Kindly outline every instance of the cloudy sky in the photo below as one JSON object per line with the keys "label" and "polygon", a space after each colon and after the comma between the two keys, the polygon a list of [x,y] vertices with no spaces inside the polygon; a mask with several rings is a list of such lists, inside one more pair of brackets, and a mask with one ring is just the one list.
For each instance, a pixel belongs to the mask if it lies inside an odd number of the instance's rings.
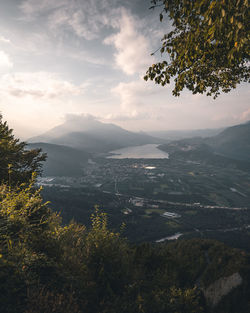
{"label": "cloudy sky", "polygon": [[90,114],[105,122],[115,123],[127,129],[135,131],[212,128],[231,125],[250,120],[249,92],[246,85],[241,85],[234,91],[215,100],[202,95],[194,96],[186,90],[178,99],[172,96],[171,87],[160,87],[151,82],[145,82],[142,78],[148,66],[156,61],[150,54],[159,47],[161,36],[169,30],[169,24],[166,20],[160,24],[157,10],[149,10],[151,0],[0,0],[1,7],[0,14],[0,111],[18,136],[25,138],[31,137],[61,123],[67,114]]}

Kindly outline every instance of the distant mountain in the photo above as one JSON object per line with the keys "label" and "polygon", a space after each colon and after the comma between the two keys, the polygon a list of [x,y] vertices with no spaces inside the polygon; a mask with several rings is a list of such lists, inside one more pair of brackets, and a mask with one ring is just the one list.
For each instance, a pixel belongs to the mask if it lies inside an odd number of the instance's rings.
{"label": "distant mountain", "polygon": [[90,116],[70,116],[65,123],[54,128],[45,133],[40,136],[34,137],[28,140],[30,142],[43,142],[63,145],[90,152],[105,152],[129,146],[134,146],[155,143],[163,143],[164,140],[152,137],[144,133],[137,133],[128,131],[116,125],[112,124],[103,123]]}
{"label": "distant mountain", "polygon": [[202,160],[208,162],[215,162],[219,164],[236,164],[237,167],[242,165],[247,168],[249,168],[250,160],[250,122],[238,125],[227,128],[217,135],[209,138],[205,138],[197,137],[173,141],[167,144],[161,145],[159,148],[173,156],[173,155],[195,160]]}
{"label": "distant mountain", "polygon": [[60,145],[51,144],[43,143],[31,143],[33,144],[28,144],[28,148],[32,149],[41,148],[43,152],[47,153],[47,159],[43,166],[43,176],[82,176],[82,168],[86,165],[89,158],[90,158],[90,154],[73,148]]}
{"label": "distant mountain", "polygon": [[219,134],[213,137],[207,139],[206,142],[215,152],[235,159],[250,161],[250,121],[246,123],[234,126],[228,128],[223,131]]}
{"label": "distant mountain", "polygon": [[187,138],[200,137],[205,138],[214,136],[218,134],[224,130],[224,128],[220,128],[216,129],[209,129],[181,130],[158,131],[152,131],[147,133],[152,136],[170,141],[175,140],[179,140]]}

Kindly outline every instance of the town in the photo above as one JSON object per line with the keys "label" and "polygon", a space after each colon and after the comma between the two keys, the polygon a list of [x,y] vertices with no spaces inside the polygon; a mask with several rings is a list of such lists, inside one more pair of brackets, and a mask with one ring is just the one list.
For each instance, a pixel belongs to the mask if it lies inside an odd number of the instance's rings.
{"label": "town", "polygon": [[[62,216],[68,221],[73,218],[78,221],[86,224],[93,209],[96,205],[108,214],[112,227],[116,228],[123,223],[126,223],[125,236],[135,241],[158,241],[164,238],[168,240],[181,236],[207,236],[215,235],[219,238],[227,232],[227,239],[237,232],[244,233],[245,240],[249,240],[250,210],[250,173],[234,168],[213,166],[209,164],[187,160],[173,159],[126,159],[96,158],[88,160],[88,165],[82,169],[82,174],[78,177],[43,177],[38,181],[44,188],[44,196],[50,200],[53,207],[60,208]],[[66,199],[71,199],[70,205]]]}

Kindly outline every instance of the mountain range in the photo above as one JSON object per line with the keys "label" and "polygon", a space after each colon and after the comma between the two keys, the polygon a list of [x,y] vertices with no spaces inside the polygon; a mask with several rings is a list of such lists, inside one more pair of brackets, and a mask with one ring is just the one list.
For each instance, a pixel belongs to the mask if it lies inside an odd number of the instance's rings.
{"label": "mountain range", "polygon": [[[116,125],[103,123],[90,116],[71,116],[62,124],[39,136],[31,138],[28,145],[29,148],[40,148],[47,153],[48,158],[44,166],[44,176],[77,176],[81,175],[83,167],[87,165],[87,160],[93,156],[101,156],[112,150],[130,146],[136,146],[153,143],[160,144],[160,149],[169,153],[170,157],[180,156],[185,159],[202,160],[208,163],[212,163],[220,165],[224,164],[243,167],[250,168],[250,122],[226,128],[220,132],[216,130],[193,131],[194,134],[202,134],[198,137],[189,138],[178,140],[170,141],[151,136],[145,133],[137,133],[128,131]],[[208,133],[211,137],[201,137]],[[217,135],[212,136],[213,133]]]}
{"label": "mountain range", "polygon": [[234,159],[250,161],[250,121],[246,123],[234,126],[227,128],[216,136],[206,139],[206,143],[217,153]]}
{"label": "mountain range", "polygon": [[159,138],[164,139],[169,141],[178,140],[196,137],[201,137],[203,138],[215,136],[220,133],[225,129],[223,128],[217,128],[215,129],[205,129],[185,130],[177,130],[157,131],[151,131],[147,133],[150,135]]}
{"label": "mountain range", "polygon": [[135,146],[154,143],[162,143],[167,142],[162,139],[156,138],[144,133],[137,133],[126,130],[114,124],[103,123],[90,116],[70,116],[64,123],[39,136],[28,139],[28,143],[40,142],[67,146],[87,152],[92,153],[103,153],[129,146]]}
{"label": "mountain range", "polygon": [[222,157],[237,161],[250,162],[250,122],[246,122],[248,123],[233,126],[225,129],[217,135],[210,137],[205,138],[199,137],[190,138],[179,140],[173,141],[167,144],[161,145],[160,147],[163,151],[167,151],[170,155],[177,154],[181,155],[182,153],[183,157],[196,158],[213,159],[217,156],[217,160],[222,160]]}

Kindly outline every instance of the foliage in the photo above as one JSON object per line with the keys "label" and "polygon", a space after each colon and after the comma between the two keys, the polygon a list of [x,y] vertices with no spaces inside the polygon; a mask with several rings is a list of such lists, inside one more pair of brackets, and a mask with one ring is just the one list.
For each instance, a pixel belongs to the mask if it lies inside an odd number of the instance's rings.
{"label": "foliage", "polygon": [[178,286],[178,280],[170,282],[168,275],[164,274],[169,267],[167,259],[157,250],[148,245],[136,248],[129,245],[125,239],[121,238],[119,233],[114,233],[108,229],[106,215],[96,210],[92,216],[92,227],[88,230],[84,227],[73,222],[64,227],[60,225],[60,219],[58,215],[50,211],[47,203],[43,203],[40,194],[40,190],[35,191],[32,183],[28,188],[10,188],[2,185],[0,195],[0,277],[3,282],[0,286],[0,309],[2,313],[57,312],[92,312],[132,312],[204,312],[200,306],[200,295],[195,289],[183,287],[175,288],[175,282]]}
{"label": "foliage", "polygon": [[[34,191],[33,181],[28,187],[10,187],[3,184],[0,188],[0,269],[2,281],[0,301],[1,305],[0,312],[22,312],[22,309],[27,299],[27,288],[34,285],[37,281],[42,282],[46,282],[49,276],[52,276],[53,268],[53,260],[51,257],[55,251],[54,241],[51,236],[54,230],[59,224],[59,218],[55,213],[51,212],[46,203],[44,204],[40,195],[40,190]],[[15,297],[15,302],[12,301]]]}
{"label": "foliage", "polygon": [[7,123],[2,121],[2,117],[0,113],[0,183],[7,183],[10,185],[16,185],[24,182],[28,183],[31,178],[33,172],[37,172],[39,174],[41,171],[41,162],[46,160],[46,155],[41,153],[41,149],[37,149],[29,150],[26,147],[26,143],[20,141],[14,137],[12,129],[9,129]]}
{"label": "foliage", "polygon": [[203,0],[152,0],[153,8],[158,7],[163,7],[160,17],[161,22],[165,13],[172,22],[172,30],[162,38],[162,45],[160,49],[161,54],[165,56],[165,60],[151,66],[148,70],[144,79],[146,80],[150,79],[163,86],[170,83],[171,78],[174,77],[175,87],[173,90],[173,95],[178,96],[185,87],[190,90],[193,94],[206,92],[208,95],[216,97],[222,92],[228,92],[241,82],[249,82],[249,18],[248,0],[215,1]]}
{"label": "foliage", "polygon": [[73,292],[69,292],[66,294],[54,293],[56,292],[46,290],[43,286],[42,288],[28,290],[27,294],[27,298],[28,304],[27,308],[24,313],[61,313],[67,312],[74,313],[81,313],[74,294]]}

